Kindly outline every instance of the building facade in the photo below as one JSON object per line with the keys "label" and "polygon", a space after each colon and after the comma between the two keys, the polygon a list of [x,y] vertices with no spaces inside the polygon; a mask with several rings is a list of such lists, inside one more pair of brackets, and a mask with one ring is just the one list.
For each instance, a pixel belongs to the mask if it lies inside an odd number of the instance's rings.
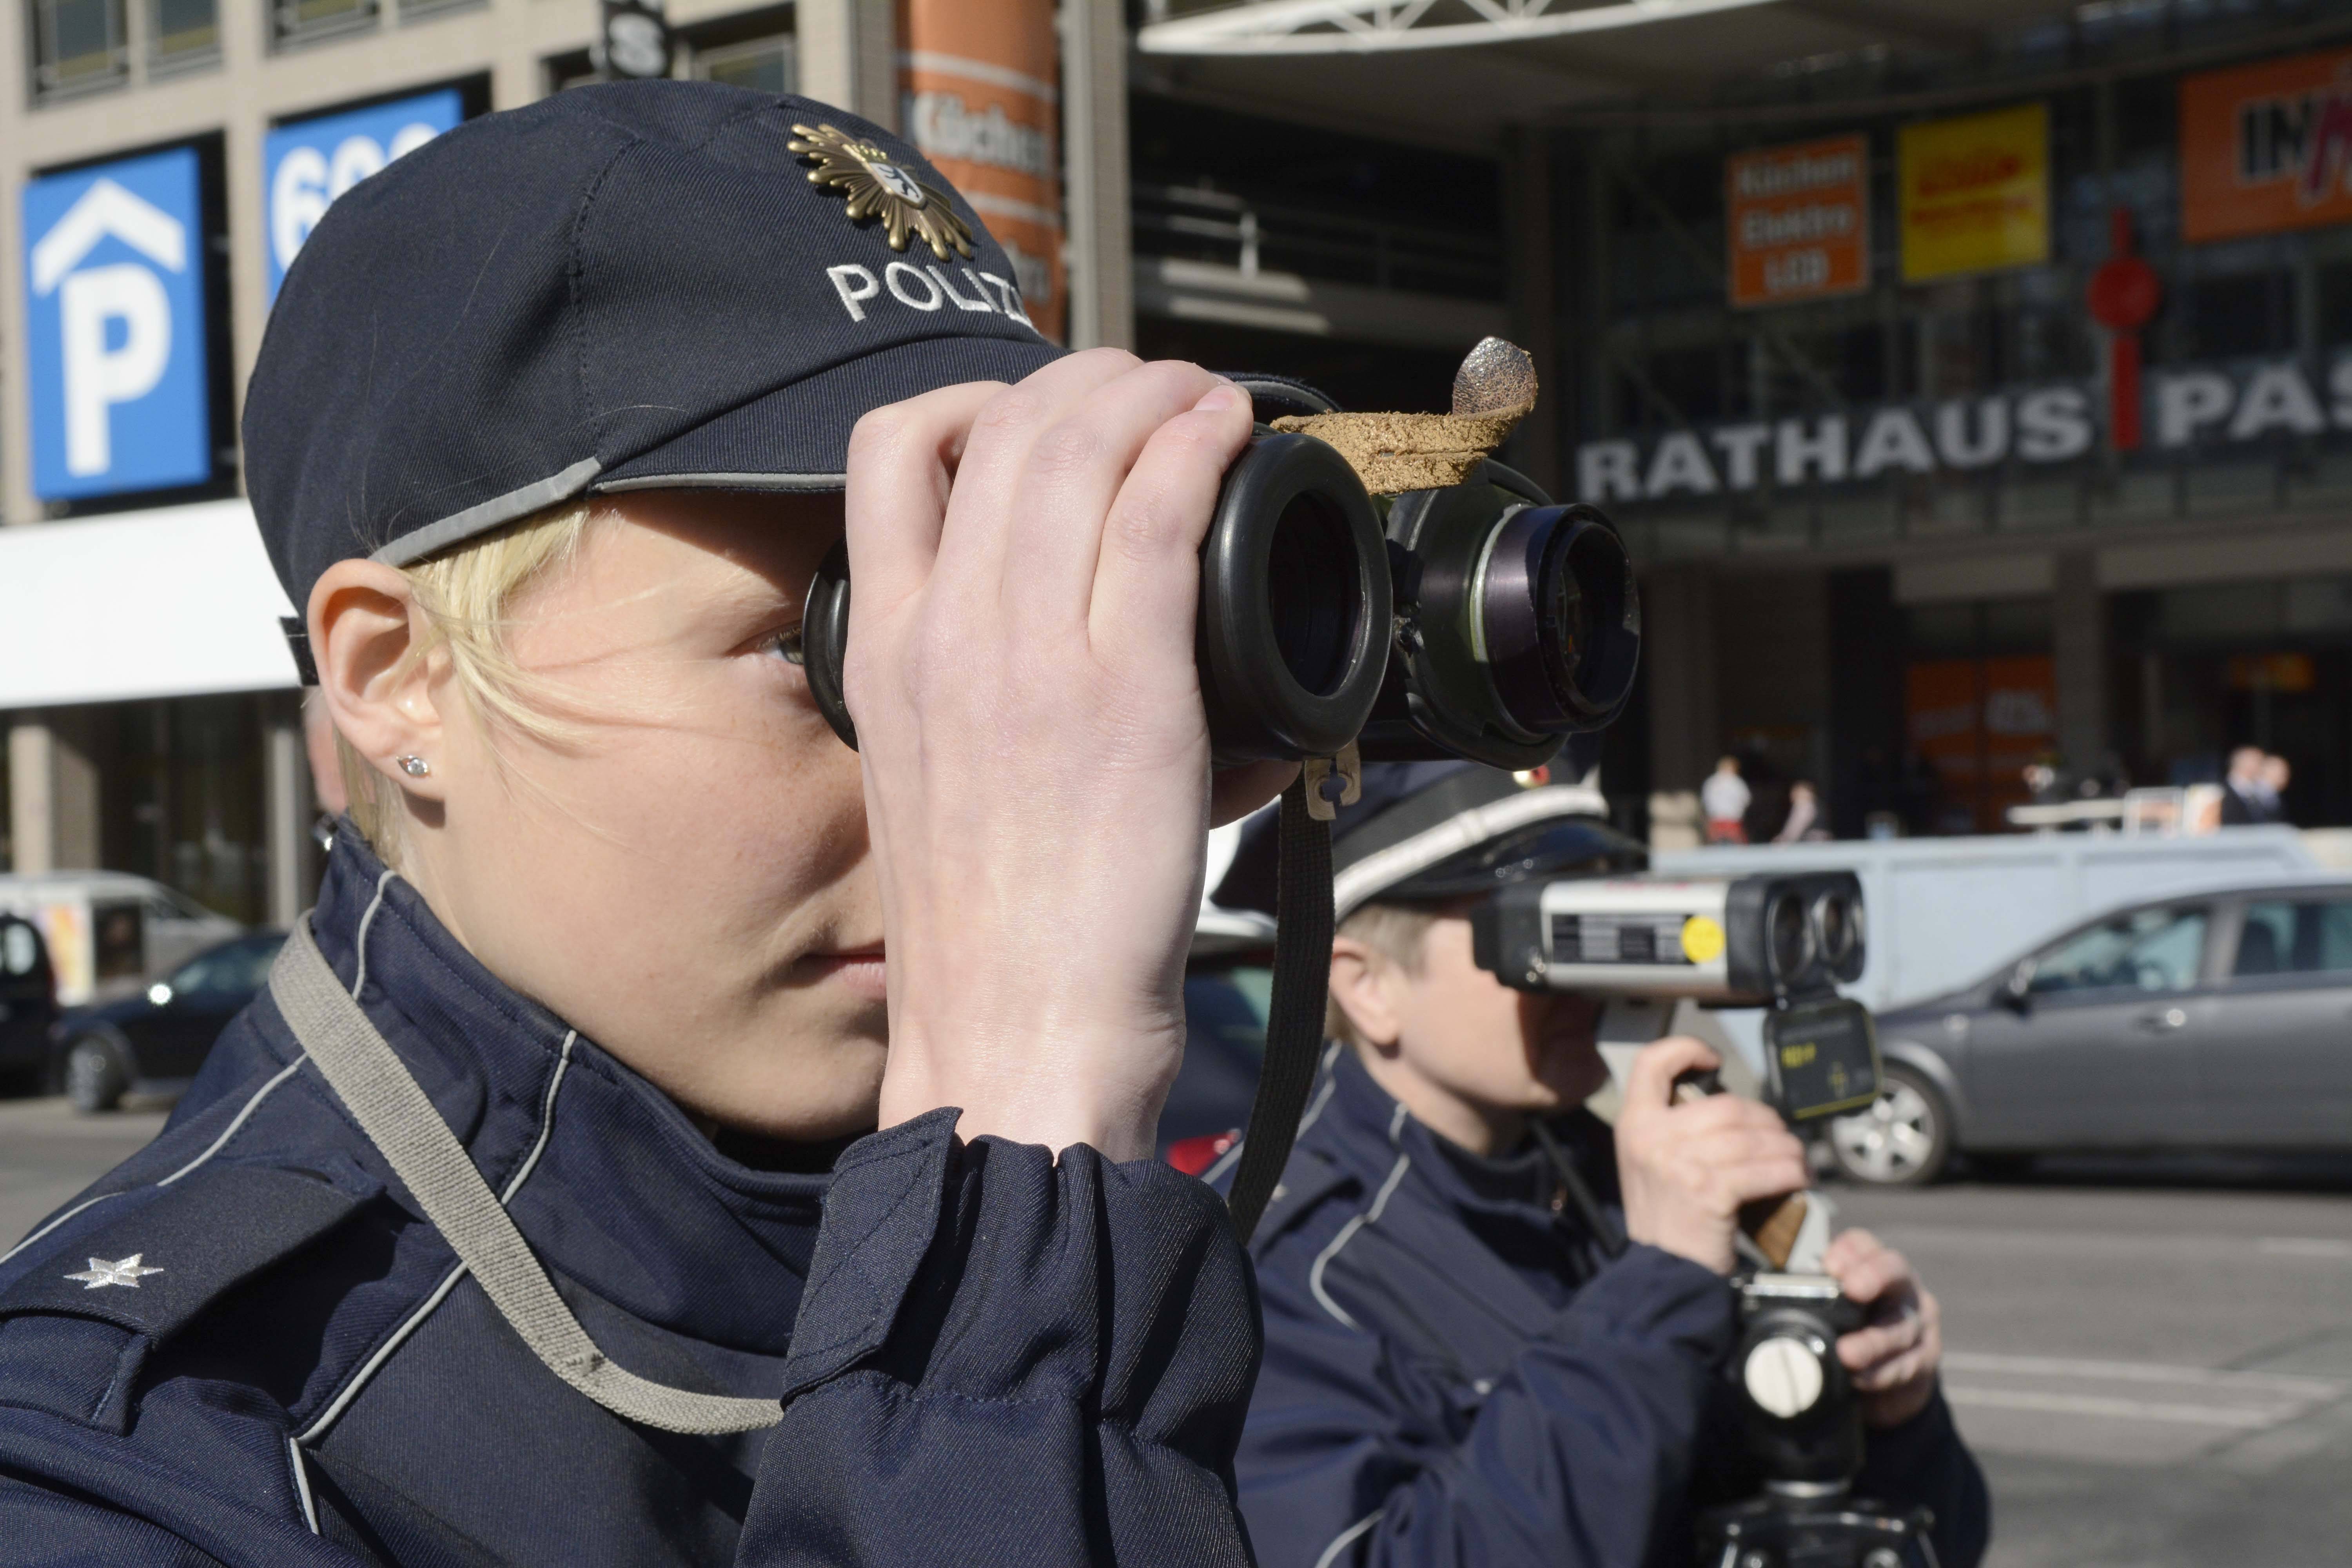
{"label": "building facade", "polygon": [[[1635,706],[1608,739],[1602,784],[1629,827],[1730,751],[1746,758],[1766,831],[1794,780],[1814,783],[1838,831],[1993,829],[2031,760],[2155,784],[2205,778],[2241,740],[2288,756],[2299,820],[2352,821],[2352,0],[2177,0],[2124,5],[1990,0],[1964,25],[1927,0],[1724,0],[1493,7],[1255,5],[1227,0],[669,0],[673,73],[809,94],[905,131],[955,179],[1014,252],[1028,308],[1069,341],[1307,376],[1357,407],[1442,408],[1461,354],[1490,332],[1533,352],[1546,395],[1504,455],[1555,492],[1600,503],[1622,525],[1644,576],[1647,646]],[[604,9],[590,0],[30,0],[0,42],[0,868],[134,870],[245,921],[289,920],[311,887],[310,773],[278,598],[239,493],[235,417],[278,279],[320,213],[347,186],[457,121],[596,79]]]}
{"label": "building facade", "polygon": [[1912,832],[1997,831],[2036,760],[2076,776],[2158,785],[2217,780],[2231,747],[2254,743],[2291,761],[2290,811],[2307,826],[2352,816],[2352,149],[2343,95],[2352,37],[2341,7],[2085,6],[1953,60],[1830,57],[1759,78],[1706,108],[1601,110],[1561,135],[1559,204],[1582,217],[1580,256],[1559,280],[1578,352],[1563,482],[1618,518],[1645,569],[1651,633],[1644,710],[1611,747],[1610,789],[1635,809],[1650,791],[1691,790],[1726,752],[1778,791],[1800,777],[1824,790],[1838,830],[1857,835],[1874,814]]}

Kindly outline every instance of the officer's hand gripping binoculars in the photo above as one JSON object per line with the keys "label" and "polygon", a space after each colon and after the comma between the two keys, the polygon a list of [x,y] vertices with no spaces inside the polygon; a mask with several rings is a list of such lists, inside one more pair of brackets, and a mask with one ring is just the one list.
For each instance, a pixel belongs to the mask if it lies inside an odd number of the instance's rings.
{"label": "officer's hand gripping binoculars", "polygon": [[[1340,452],[1313,437],[1260,427],[1225,475],[1202,556],[1196,654],[1215,763],[1333,756],[1353,741],[1364,761],[1460,757],[1517,770],[1546,763],[1571,733],[1602,729],[1624,707],[1639,658],[1640,610],[1632,563],[1612,524],[1590,505],[1555,505],[1528,479],[1489,459],[1460,485],[1373,497]],[[850,588],[845,547],[836,547],[819,569],[805,603],[802,647],[813,694],[838,735],[857,743],[842,692]]]}

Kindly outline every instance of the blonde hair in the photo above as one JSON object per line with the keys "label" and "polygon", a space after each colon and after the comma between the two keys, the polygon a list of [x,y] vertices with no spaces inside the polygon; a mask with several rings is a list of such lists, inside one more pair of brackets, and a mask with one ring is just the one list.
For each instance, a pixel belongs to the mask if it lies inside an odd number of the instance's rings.
{"label": "blonde hair", "polygon": [[[1361,906],[1339,925],[1337,934],[1352,938],[1412,977],[1423,973],[1424,939],[1444,911],[1430,906],[1376,903]],[[1335,996],[1327,996],[1326,1036],[1360,1049],[1365,1044]]]}
{"label": "blonde hair", "polygon": [[[452,679],[474,720],[493,730],[502,726],[550,743],[562,743],[572,732],[549,701],[542,679],[517,665],[509,647],[512,606],[526,589],[568,566],[575,559],[593,511],[589,503],[574,501],[549,510],[400,569],[426,623],[425,632],[406,651],[394,677],[404,676],[438,650],[446,655]],[[400,785],[356,750],[338,729],[334,742],[352,819],[388,867],[399,864],[403,802]]]}

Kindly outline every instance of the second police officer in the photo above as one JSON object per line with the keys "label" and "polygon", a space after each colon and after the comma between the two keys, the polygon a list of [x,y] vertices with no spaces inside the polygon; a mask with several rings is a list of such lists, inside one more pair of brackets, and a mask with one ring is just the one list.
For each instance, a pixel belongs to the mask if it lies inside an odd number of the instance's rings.
{"label": "second police officer", "polygon": [[[1585,792],[1466,763],[1368,765],[1360,796],[1333,825],[1336,914],[1326,1063],[1276,1196],[1253,1239],[1267,1343],[1237,1463],[1243,1509],[1264,1568],[1393,1563],[1467,1568],[1632,1568],[1691,1562],[1696,1513],[1754,1492],[1723,1367],[1735,1342],[1734,1235],[1740,1205],[1806,1184],[1802,1148],[1769,1108],[1731,1095],[1673,1104],[1676,1075],[1724,1064],[1697,1039],[1665,1039],[1644,1048],[1630,1074],[1613,1131],[1582,1107],[1609,1077],[1595,1045],[1595,998],[1512,991],[1473,962],[1468,909],[1505,881],[1639,869],[1644,851],[1591,817]],[[1873,1318],[1836,1347],[1861,1393],[1868,1449],[1856,1493],[1933,1510],[1939,1563],[1973,1568],[1988,1540],[1988,1493],[1938,1390],[1938,1306],[1903,1258],[1857,1229],[1833,1240],[1822,1265]],[[1272,909],[1272,835],[1255,820],[1216,897],[1221,905]]]}

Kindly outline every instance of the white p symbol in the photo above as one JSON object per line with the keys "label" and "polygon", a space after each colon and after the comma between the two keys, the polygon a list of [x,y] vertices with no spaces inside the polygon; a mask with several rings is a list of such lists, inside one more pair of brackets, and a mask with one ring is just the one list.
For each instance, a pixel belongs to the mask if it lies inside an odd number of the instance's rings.
{"label": "white p symbol", "polygon": [[[169,270],[184,271],[188,261],[186,226],[110,179],[100,178],[83,194],[30,250],[30,268],[35,294],[58,293],[66,426],[66,468],[75,478],[103,474],[111,468],[110,412],[113,406],[142,397],[157,386],[170,360],[173,336],[171,305],[157,273],[139,263],[116,263],[75,270],[100,241],[113,237]],[[120,345],[110,347],[110,326],[119,321],[123,329]]]}
{"label": "white p symbol", "polygon": [[[155,272],[136,263],[122,263],[71,273],[59,289],[66,418],[66,468],[74,477],[101,474],[111,468],[110,411],[113,405],[140,399],[156,387],[168,363],[172,339],[170,304]],[[120,321],[124,331],[119,346],[109,348],[110,324]]]}

